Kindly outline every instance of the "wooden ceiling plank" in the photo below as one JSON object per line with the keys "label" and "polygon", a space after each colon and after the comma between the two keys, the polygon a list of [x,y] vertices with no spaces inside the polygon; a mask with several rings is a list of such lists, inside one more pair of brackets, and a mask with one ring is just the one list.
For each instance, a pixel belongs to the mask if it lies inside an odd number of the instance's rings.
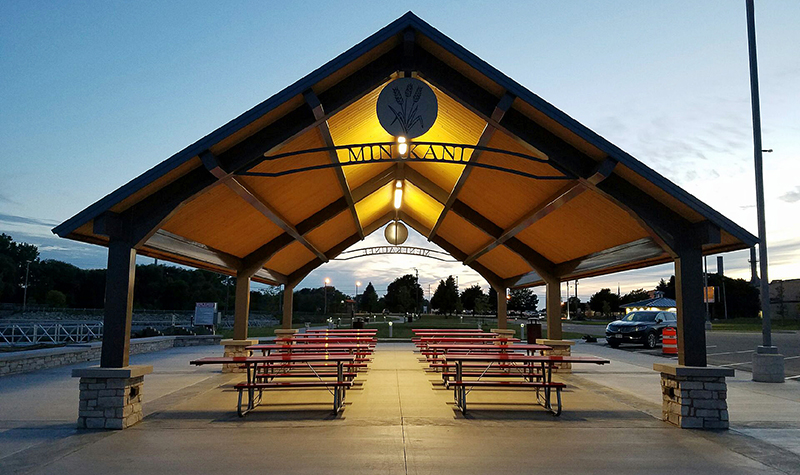
{"label": "wooden ceiling plank", "polygon": [[[466,166],[453,188],[444,204],[444,208],[438,218],[428,237],[429,241],[435,233],[436,233],[444,220],[446,215],[450,210],[466,180],[469,176],[473,167]],[[498,102],[493,111],[491,117],[495,122],[499,123],[513,103],[516,97],[506,92]],[[488,122],[477,143],[478,146],[486,147],[497,129]],[[469,161],[477,162],[481,155],[481,149],[475,149],[471,155]]]}

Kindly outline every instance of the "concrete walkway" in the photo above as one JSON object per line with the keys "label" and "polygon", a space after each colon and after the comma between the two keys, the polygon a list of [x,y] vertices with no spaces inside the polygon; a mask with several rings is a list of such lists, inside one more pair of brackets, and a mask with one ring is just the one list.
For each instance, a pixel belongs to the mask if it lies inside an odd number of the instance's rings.
{"label": "concrete walkway", "polygon": [[[71,367],[0,379],[0,473],[315,473],[603,473],[800,473],[800,457],[785,446],[746,430],[781,430],[751,425],[759,419],[758,424],[784,424],[784,430],[796,431],[794,416],[785,417],[787,404],[800,405],[789,397],[779,411],[762,407],[763,415],[746,412],[747,421],[738,418],[738,381],[731,386],[731,416],[737,429],[725,433],[679,430],[652,417],[660,403],[658,376],[642,362],[614,360],[610,366],[581,368],[576,375],[563,378],[570,388],[564,395],[564,414],[556,419],[536,404],[533,393],[516,391],[475,391],[469,395],[471,411],[466,419],[452,406],[452,393],[440,386],[438,375],[425,372],[410,344],[379,344],[370,370],[357,379],[363,384],[348,393],[346,412],[336,418],[330,414],[331,396],[320,389],[266,392],[262,405],[242,420],[235,416],[236,393],[230,388],[242,375],[222,375],[216,367],[189,367],[188,360],[205,355],[219,355],[220,347],[179,348],[132,358],[132,364],[153,364],[155,371],[144,380],[145,420],[131,429],[117,432],[76,431],[73,427],[77,413],[77,381],[69,377]],[[576,345],[578,352],[590,353],[598,350],[590,345]]]}

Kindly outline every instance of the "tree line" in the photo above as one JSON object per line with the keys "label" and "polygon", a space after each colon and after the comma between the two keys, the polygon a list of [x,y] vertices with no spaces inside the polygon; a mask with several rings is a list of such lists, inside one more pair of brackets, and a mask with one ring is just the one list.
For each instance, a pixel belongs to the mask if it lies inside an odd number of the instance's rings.
{"label": "tree line", "polygon": [[[100,308],[104,307],[106,269],[81,269],[69,263],[50,259],[41,260],[36,245],[14,241],[8,234],[0,234],[0,303],[21,304],[27,288],[27,304],[60,308]],[[218,302],[220,311],[233,312],[235,304],[235,279],[208,271],[165,265],[137,265],[135,277],[134,308],[141,310],[193,310],[196,302]],[[385,296],[379,297],[371,281],[356,299],[357,311],[379,313],[383,311],[417,313],[427,306],[431,312],[447,315],[463,313],[494,314],[497,310],[497,293],[491,288],[486,292],[477,284],[460,291],[453,276],[440,280],[429,303],[414,275],[406,274],[389,283]],[[760,308],[758,291],[746,281],[710,274],[707,285],[717,287],[717,300],[709,306],[713,318],[724,318],[726,301],[728,318],[755,318]],[[330,286],[298,289],[294,293],[294,311],[320,315],[327,307],[328,313],[343,313],[348,309],[347,302],[352,297]],[[605,288],[592,295],[586,304],[574,296],[568,298],[566,304],[575,315],[588,309],[606,315],[622,311],[621,305],[647,299],[650,295],[645,289],[637,289],[622,295]],[[252,312],[281,314],[282,296],[278,286],[252,291],[250,307]],[[507,296],[509,313],[537,310],[538,296],[530,289],[512,289]],[[667,280],[662,279],[655,288],[669,298],[675,298],[675,276]]]}

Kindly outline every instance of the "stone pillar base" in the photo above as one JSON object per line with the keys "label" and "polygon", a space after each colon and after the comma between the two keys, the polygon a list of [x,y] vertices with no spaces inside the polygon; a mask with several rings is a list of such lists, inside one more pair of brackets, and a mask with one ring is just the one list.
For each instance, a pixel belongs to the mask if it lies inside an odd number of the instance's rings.
{"label": "stone pillar base", "polygon": [[291,337],[296,334],[300,330],[292,328],[290,329],[275,329],[274,332],[276,337],[279,338]]}
{"label": "stone pillar base", "polygon": [[[246,349],[246,347],[257,344],[258,340],[239,340],[228,339],[220,341],[224,348],[224,357],[246,357],[252,355],[252,351]],[[247,371],[238,364],[223,364],[222,371],[224,373],[242,373]]]}
{"label": "stone pillar base", "polygon": [[490,330],[490,331],[494,333],[497,333],[498,337],[503,338],[511,338],[515,337],[515,331],[512,329],[498,329],[494,328]]}
{"label": "stone pillar base", "polygon": [[784,360],[784,356],[776,353],[767,353],[755,352],[752,357],[752,380],[758,382],[779,383],[783,383],[785,379]]}
{"label": "stone pillar base", "polygon": [[79,415],[76,426],[80,429],[115,429],[120,430],[134,425],[142,419],[142,394],[144,375],[152,372],[152,366],[129,366],[122,368],[104,368],[97,366],[87,368],[73,369],[72,377],[80,377]]}
{"label": "stone pillar base", "polygon": [[687,366],[655,363],[653,369],[661,373],[662,401],[662,419],[681,428],[712,429],[729,429],[729,416],[727,408],[727,386],[724,378],[734,376],[734,370],[729,368],[711,367],[691,367]]}
{"label": "stone pillar base", "polygon": [[[546,345],[552,347],[552,350],[544,350],[542,355],[565,356],[571,356],[571,348],[575,343],[574,341],[566,340],[537,339],[536,344]],[[553,373],[572,373],[572,368],[571,363],[557,363],[552,370]]]}

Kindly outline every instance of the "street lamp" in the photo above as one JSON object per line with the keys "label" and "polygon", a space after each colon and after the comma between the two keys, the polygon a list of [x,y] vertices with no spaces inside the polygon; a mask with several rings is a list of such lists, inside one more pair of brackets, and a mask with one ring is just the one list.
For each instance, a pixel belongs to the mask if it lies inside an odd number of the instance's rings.
{"label": "street lamp", "polygon": [[328,315],[327,314],[327,287],[330,282],[330,279],[326,277],[324,280],[324,314]]}
{"label": "street lamp", "polygon": [[31,261],[29,259],[26,264],[25,285],[23,301],[23,312],[22,310],[23,315],[24,315],[26,311],[27,291],[28,289],[29,269]]}

